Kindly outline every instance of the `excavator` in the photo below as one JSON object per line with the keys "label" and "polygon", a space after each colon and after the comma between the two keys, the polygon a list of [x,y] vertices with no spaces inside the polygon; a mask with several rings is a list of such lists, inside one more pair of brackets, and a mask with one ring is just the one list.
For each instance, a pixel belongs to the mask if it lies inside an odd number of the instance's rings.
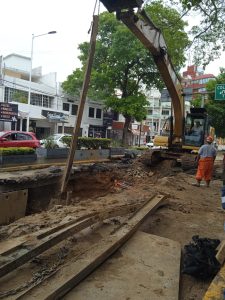
{"label": "excavator", "polygon": [[116,12],[117,18],[123,22],[128,28],[150,52],[171,98],[173,110],[173,116],[170,117],[169,124],[169,130],[163,131],[161,135],[154,138],[154,145],[159,147],[159,149],[151,150],[151,155],[150,164],[154,164],[163,159],[168,159],[177,160],[181,162],[183,169],[188,169],[194,167],[195,156],[190,153],[197,153],[198,150],[204,143],[206,136],[214,134],[213,129],[210,125],[210,119],[204,108],[191,108],[189,113],[185,114],[184,97],[180,81],[169,57],[166,43],[160,29],[156,27],[150,18],[142,8],[143,4],[143,0],[100,0],[109,12]]}

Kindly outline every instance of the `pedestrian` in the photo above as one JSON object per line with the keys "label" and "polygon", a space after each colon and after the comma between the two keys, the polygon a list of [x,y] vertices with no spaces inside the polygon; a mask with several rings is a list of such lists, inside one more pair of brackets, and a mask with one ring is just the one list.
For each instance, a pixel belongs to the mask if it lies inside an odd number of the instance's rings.
{"label": "pedestrian", "polygon": [[213,143],[213,138],[209,135],[206,140],[206,144],[201,146],[198,153],[197,159],[198,167],[196,175],[196,179],[197,181],[196,185],[199,186],[203,178],[206,182],[206,186],[209,187],[212,176],[214,162],[216,157],[217,152],[215,148],[212,143]]}

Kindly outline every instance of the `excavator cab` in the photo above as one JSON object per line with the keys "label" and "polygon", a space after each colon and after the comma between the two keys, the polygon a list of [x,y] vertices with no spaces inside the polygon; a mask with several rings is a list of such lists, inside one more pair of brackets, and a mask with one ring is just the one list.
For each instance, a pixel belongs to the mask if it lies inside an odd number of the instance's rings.
{"label": "excavator cab", "polygon": [[191,108],[191,109],[190,113],[188,113],[185,120],[184,129],[183,145],[182,146],[183,149],[191,149],[196,150],[204,144],[206,135],[209,135],[210,129],[210,124],[208,114],[207,114],[205,109],[203,108]]}

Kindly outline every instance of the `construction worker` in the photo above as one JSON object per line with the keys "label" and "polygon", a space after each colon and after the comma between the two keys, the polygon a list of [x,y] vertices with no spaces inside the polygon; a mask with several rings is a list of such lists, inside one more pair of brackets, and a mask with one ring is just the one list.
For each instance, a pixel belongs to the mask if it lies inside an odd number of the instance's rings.
{"label": "construction worker", "polygon": [[213,143],[213,138],[209,135],[206,140],[206,144],[201,146],[198,153],[197,159],[198,167],[196,175],[196,179],[197,181],[196,186],[200,186],[200,184],[203,178],[206,182],[206,186],[209,187],[212,175],[214,162],[216,157],[217,152],[215,148],[212,143]]}

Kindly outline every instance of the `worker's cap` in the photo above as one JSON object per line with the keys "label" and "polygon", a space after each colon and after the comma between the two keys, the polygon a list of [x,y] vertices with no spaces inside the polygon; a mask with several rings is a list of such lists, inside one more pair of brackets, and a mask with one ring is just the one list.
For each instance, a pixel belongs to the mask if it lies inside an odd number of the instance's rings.
{"label": "worker's cap", "polygon": [[213,141],[213,140],[212,136],[208,136],[206,140],[208,142],[212,143]]}

